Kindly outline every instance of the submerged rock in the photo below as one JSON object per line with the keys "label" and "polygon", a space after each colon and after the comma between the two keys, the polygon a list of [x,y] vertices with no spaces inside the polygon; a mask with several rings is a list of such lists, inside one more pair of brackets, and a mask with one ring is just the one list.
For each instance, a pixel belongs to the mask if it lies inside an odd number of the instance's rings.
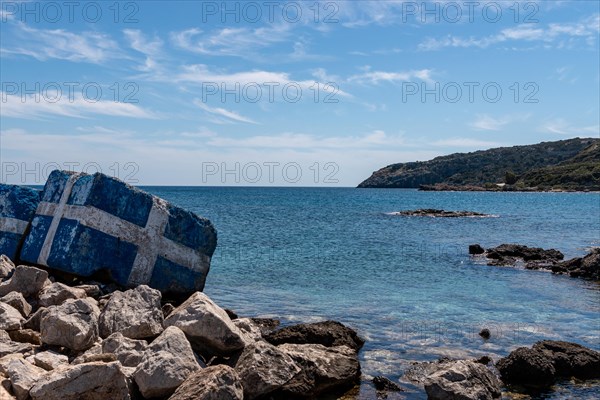
{"label": "submerged rock", "polygon": [[488,400],[499,399],[501,396],[501,383],[497,377],[484,365],[472,360],[458,360],[441,363],[436,371],[426,377],[424,384],[425,389],[429,399],[434,400],[470,399],[477,400]]}
{"label": "submerged rock", "polygon": [[405,390],[401,386],[387,378],[383,376],[375,376],[372,380],[376,390],[386,392],[399,392]]}
{"label": "submerged rock", "polygon": [[464,217],[491,217],[491,215],[470,211],[449,211],[438,209],[418,209],[416,210],[410,210],[402,211],[391,213],[391,215],[408,216],[435,217],[445,217],[449,218]]}
{"label": "submerged rock", "polygon": [[56,170],[51,173],[43,190],[41,199],[31,223],[31,228],[24,242],[20,257],[24,261],[57,270],[85,277],[103,273],[120,285],[132,287],[142,284],[146,284],[163,292],[184,295],[203,289],[217,239],[216,231],[210,221],[131,186],[119,180],[99,173],[91,175]]}
{"label": "submerged rock", "polygon": [[336,321],[325,321],[316,323],[300,324],[286,327],[270,333],[265,336],[266,340],[271,343],[277,345],[289,343],[294,344],[320,344],[327,347],[340,346],[347,346],[357,352],[364,345],[364,340],[358,336],[356,331]]}

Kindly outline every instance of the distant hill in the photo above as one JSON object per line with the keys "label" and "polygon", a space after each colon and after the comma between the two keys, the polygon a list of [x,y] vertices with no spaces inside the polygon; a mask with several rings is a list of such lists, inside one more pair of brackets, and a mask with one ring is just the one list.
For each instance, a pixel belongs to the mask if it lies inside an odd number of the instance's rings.
{"label": "distant hill", "polygon": [[[572,139],[521,146],[506,147],[468,153],[458,153],[435,158],[429,161],[392,164],[375,172],[357,187],[362,188],[420,188],[433,190],[600,190],[600,138]],[[504,187],[498,186],[499,183],[505,183]]]}

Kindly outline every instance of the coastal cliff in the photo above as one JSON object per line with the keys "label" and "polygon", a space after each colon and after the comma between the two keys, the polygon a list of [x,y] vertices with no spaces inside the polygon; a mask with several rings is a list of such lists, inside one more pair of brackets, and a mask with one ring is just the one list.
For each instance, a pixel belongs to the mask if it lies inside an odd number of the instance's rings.
{"label": "coastal cliff", "polygon": [[550,190],[600,190],[600,139],[588,138],[572,139],[521,146],[505,147],[466,153],[459,153],[438,157],[428,161],[393,164],[376,171],[367,179],[358,185],[359,188],[420,188],[426,190],[529,190],[533,191]]}

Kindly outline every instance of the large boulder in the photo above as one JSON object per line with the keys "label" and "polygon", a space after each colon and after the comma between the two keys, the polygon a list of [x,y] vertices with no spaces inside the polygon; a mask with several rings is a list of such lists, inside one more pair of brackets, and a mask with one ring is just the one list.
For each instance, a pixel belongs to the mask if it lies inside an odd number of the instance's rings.
{"label": "large boulder", "polygon": [[21,313],[16,309],[6,303],[0,302],[0,329],[8,331],[17,330],[21,329],[24,319]]}
{"label": "large boulder", "polygon": [[225,365],[217,365],[202,369],[190,375],[182,385],[178,387],[174,394],[168,400],[243,400],[243,387],[239,377],[234,369]]}
{"label": "large boulder", "polygon": [[80,299],[76,300],[68,300],[61,305],[48,307],[42,314],[40,324],[42,342],[49,345],[63,346],[76,351],[80,351],[88,349],[95,343],[98,338],[98,317],[100,313],[96,305],[90,299]]}
{"label": "large boulder", "polygon": [[225,311],[217,305],[207,296],[204,293],[196,292],[170,314],[165,320],[165,326],[175,326],[181,329],[191,341],[192,345],[202,353],[224,355],[230,354],[243,348],[244,346],[244,341],[241,333],[231,320]]}
{"label": "large boulder", "polygon": [[350,328],[336,321],[326,321],[314,323],[301,324],[285,327],[265,335],[265,339],[272,344],[278,345],[287,343],[296,344],[320,344],[327,347],[340,346],[347,346],[357,351],[363,346],[364,340],[358,336],[357,332]]}
{"label": "large boulder", "polygon": [[561,341],[546,340],[535,343],[533,349],[541,351],[551,359],[558,376],[567,377],[573,376],[580,379],[587,379],[600,378],[600,352],[585,347],[575,343]]}
{"label": "large boulder", "polygon": [[132,287],[142,284],[146,284],[161,291],[184,295],[203,289],[211,258],[216,246],[217,234],[210,221],[133,187],[119,180],[99,173],[92,175],[55,170],[51,173],[44,188],[41,200],[31,223],[31,229],[25,240],[21,253],[21,260],[85,277],[103,272],[120,285]]}
{"label": "large boulder", "polygon": [[600,378],[600,353],[580,345],[568,342],[547,340],[538,342],[531,348],[518,348],[502,359],[496,364],[504,382],[509,383],[542,386],[551,385],[558,377],[575,377],[582,379]]}
{"label": "large boulder", "polygon": [[4,254],[13,260],[17,259],[20,246],[25,232],[35,212],[40,200],[40,191],[35,189],[23,186],[3,184],[0,183],[0,254]]}
{"label": "large boulder", "polygon": [[67,356],[56,352],[48,350],[49,351],[40,352],[29,357],[27,359],[32,361],[34,365],[35,365],[47,371],[50,371],[69,364],[69,360]]}
{"label": "large boulder", "polygon": [[18,400],[25,400],[29,398],[29,392],[36,382],[46,374],[45,370],[35,366],[22,358],[15,357],[10,359],[1,367],[10,379],[12,388]]}
{"label": "large boulder", "polygon": [[354,386],[360,378],[360,365],[355,351],[347,346],[326,347],[318,344],[285,344],[277,347],[290,356],[301,369],[300,373],[296,374],[278,393],[280,398],[301,397],[314,398],[325,392],[344,389]]}
{"label": "large boulder", "polygon": [[136,367],[139,365],[143,358],[148,345],[145,340],[137,340],[128,338],[117,332],[111,335],[102,341],[102,353],[107,353],[114,354],[119,362],[126,367]]}
{"label": "large boulder", "polygon": [[9,278],[14,272],[15,268],[16,268],[12,260],[7,256],[3,254],[0,254],[0,280],[3,279]]}
{"label": "large boulder", "polygon": [[494,248],[487,249],[485,256],[489,259],[493,259],[492,264],[503,265],[509,265],[514,264],[516,260],[520,260],[534,264],[553,264],[562,260],[564,256],[560,251],[553,249],[534,248],[523,245],[513,244],[503,244]]}
{"label": "large boulder", "polygon": [[169,327],[148,347],[141,362],[136,369],[133,376],[144,398],[165,397],[170,395],[194,372],[201,368],[184,333],[178,327]]}
{"label": "large boulder", "polygon": [[126,337],[134,339],[152,338],[158,336],[163,330],[163,315],[161,307],[161,292],[145,285],[141,285],[136,288],[123,292],[117,291],[112,294],[108,302],[101,313],[99,320],[100,335],[104,338],[116,332],[122,333]]}
{"label": "large boulder", "polygon": [[502,380],[506,383],[512,383],[536,385],[549,385],[553,383],[556,377],[556,371],[551,359],[539,350],[522,347],[513,351],[506,357],[499,360],[496,366],[502,376]]}
{"label": "large boulder", "polygon": [[31,351],[33,347],[30,343],[20,343],[12,341],[10,337],[6,331],[0,329],[0,358],[13,354],[22,354],[27,353]]}
{"label": "large boulder", "polygon": [[59,368],[46,375],[33,386],[30,393],[33,400],[104,400],[109,399],[130,400],[130,392],[128,380],[122,368],[118,362],[105,363],[99,362],[94,362]]}
{"label": "large boulder", "polygon": [[440,363],[438,369],[434,372],[426,377],[424,385],[429,400],[488,400],[499,399],[501,396],[501,383],[497,377],[484,365],[472,360],[457,360]]}
{"label": "large boulder", "polygon": [[39,294],[39,306],[48,307],[54,305],[59,305],[69,299],[81,299],[87,297],[85,290],[70,287],[60,282],[55,282],[43,288]]}
{"label": "large boulder", "polygon": [[8,304],[19,311],[24,318],[28,317],[32,310],[32,306],[27,302],[21,293],[17,292],[12,292],[0,298],[0,302]]}
{"label": "large boulder", "polygon": [[38,294],[38,293],[48,282],[48,272],[35,267],[20,265],[15,270],[11,278],[5,281],[0,284],[0,296],[4,296],[13,291],[20,292],[25,298],[30,297]]}
{"label": "large boulder", "polygon": [[289,354],[283,350],[266,342],[259,341],[253,344],[246,346],[236,362],[235,369],[241,379],[244,390],[244,399],[251,400],[266,395],[279,389],[295,377],[301,370]]}

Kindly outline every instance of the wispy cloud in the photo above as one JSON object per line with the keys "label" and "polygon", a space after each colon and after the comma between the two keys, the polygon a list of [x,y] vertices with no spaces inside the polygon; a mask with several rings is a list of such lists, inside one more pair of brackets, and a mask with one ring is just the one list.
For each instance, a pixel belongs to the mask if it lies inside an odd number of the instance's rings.
{"label": "wispy cloud", "polygon": [[36,29],[19,22],[11,25],[18,40],[11,40],[12,46],[2,47],[2,53],[6,55],[22,55],[32,57],[43,62],[49,59],[57,59],[75,62],[82,62],[100,64],[115,58],[123,58],[124,54],[120,49],[118,44],[108,35],[102,33],[89,31],[77,33],[67,31],[63,29]]}
{"label": "wispy cloud", "polygon": [[368,66],[364,68],[365,72],[348,77],[348,81],[363,84],[374,84],[376,85],[382,82],[387,83],[402,82],[406,82],[414,79],[418,79],[427,82],[431,82],[432,80],[431,76],[433,71],[430,69],[426,69],[406,71],[398,71],[394,72],[384,71],[371,71],[371,67]]}
{"label": "wispy cloud", "polygon": [[211,107],[204,103],[198,99],[195,99],[193,103],[201,109],[207,112],[207,113],[226,118],[226,119],[231,120],[237,122],[242,122],[247,123],[256,124],[258,123],[249,118],[243,116],[233,111],[228,110],[223,108],[215,107]]}
{"label": "wispy cloud", "polygon": [[596,137],[600,136],[600,125],[579,126],[575,126],[570,123],[562,118],[558,118],[546,122],[539,128],[543,132],[564,135],[592,135]]}
{"label": "wispy cloud", "polygon": [[[425,51],[436,50],[448,47],[463,48],[473,47],[486,48],[496,44],[512,42],[541,42],[547,44],[558,41],[563,38],[585,38],[587,44],[593,44],[600,30],[600,14],[595,14],[578,22],[572,23],[553,23],[549,24],[545,27],[539,27],[521,26],[503,29],[498,33],[493,35],[482,37],[463,37],[450,35],[440,38],[428,38],[419,44],[418,48]],[[559,42],[557,47],[565,47],[565,43]]]}
{"label": "wispy cloud", "polygon": [[181,31],[171,33],[170,37],[175,46],[187,51],[200,54],[216,56],[230,56],[246,58],[256,58],[259,50],[288,40],[292,24],[275,24],[271,26],[263,26],[256,28],[249,28],[245,27],[235,28],[227,28],[219,29],[215,31],[207,32],[197,28],[193,28]]}
{"label": "wispy cloud", "polygon": [[27,119],[53,116],[57,116],[81,118],[89,118],[94,115],[99,115],[134,118],[149,119],[159,119],[158,115],[134,104],[103,100],[91,101],[80,96],[74,96],[71,100],[66,96],[55,102],[51,102],[40,99],[36,99],[35,95],[28,95],[23,98],[20,96],[0,92],[2,99],[2,106],[0,110],[1,117],[10,117]]}
{"label": "wispy cloud", "polygon": [[509,124],[517,122],[522,122],[528,120],[531,116],[531,114],[514,114],[499,116],[491,116],[487,114],[478,114],[474,120],[468,123],[470,127],[476,130],[485,131],[500,131],[506,127]]}

